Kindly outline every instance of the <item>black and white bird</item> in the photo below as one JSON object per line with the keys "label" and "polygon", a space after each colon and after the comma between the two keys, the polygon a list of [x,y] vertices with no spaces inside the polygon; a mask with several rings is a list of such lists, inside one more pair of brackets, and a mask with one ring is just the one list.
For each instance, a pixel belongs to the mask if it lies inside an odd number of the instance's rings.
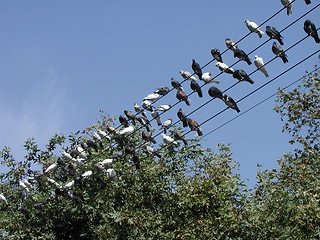
{"label": "black and white bird", "polygon": [[194,120],[190,118],[187,118],[188,125],[191,131],[197,131],[198,136],[202,136],[203,135],[202,130],[200,127],[200,125]]}
{"label": "black and white bird", "polygon": [[264,62],[262,58],[257,56],[256,54],[255,57],[255,58],[253,62],[254,64],[257,68],[259,70],[266,76],[264,77],[269,77],[268,73],[264,64]]}
{"label": "black and white bird", "polygon": [[142,132],[142,139],[147,142],[151,142],[155,144],[156,142],[156,141],[152,136],[151,134],[144,132]]}
{"label": "black and white bird", "polygon": [[182,90],[178,90],[176,94],[176,98],[180,101],[184,101],[186,104],[186,105],[190,106],[190,99],[189,99],[187,94],[183,91]]}
{"label": "black and white bird", "polygon": [[194,92],[197,92],[199,97],[203,97],[202,91],[200,85],[196,82],[198,81],[191,80],[190,87]]}
{"label": "black and white bird", "polygon": [[221,90],[213,86],[209,88],[208,92],[209,96],[211,96],[213,98],[218,98],[222,100],[223,100],[223,94]]}
{"label": "black and white bird", "polygon": [[220,82],[217,80],[216,80],[213,78],[211,73],[209,72],[205,72],[204,74],[203,72],[202,78],[201,80],[207,84],[210,83],[215,83],[219,84]]}
{"label": "black and white bird", "polygon": [[120,124],[121,124],[126,127],[130,126],[129,125],[128,121],[124,116],[120,115],[119,118],[119,120]]}
{"label": "black and white bird", "polygon": [[161,135],[164,143],[167,145],[171,145],[178,146],[178,144],[174,139],[167,135],[163,133]]}
{"label": "black and white bird", "polygon": [[149,126],[151,126],[150,122],[149,121],[146,117],[142,116],[138,116],[137,118],[136,116],[136,119],[141,125],[145,127],[148,132],[150,132],[150,130]]}
{"label": "black and white bird", "polygon": [[147,100],[144,100],[141,105],[145,110],[152,112],[153,111],[153,107],[151,102]]}
{"label": "black and white bird", "polygon": [[221,62],[216,62],[215,66],[219,68],[220,70],[221,71],[226,73],[233,74],[234,70],[234,69],[230,67],[226,64]]}
{"label": "black and white bird", "polygon": [[139,106],[136,102],[134,105],[134,110],[139,114],[141,114],[145,117],[147,117],[145,112],[141,106]]}
{"label": "black and white bird", "polygon": [[171,83],[172,87],[173,87],[178,90],[183,90],[182,86],[181,85],[178,81],[173,78],[171,78]]}
{"label": "black and white bird", "polygon": [[258,34],[259,38],[262,38],[262,36],[264,32],[260,29],[259,25],[252,21],[250,21],[246,19],[245,22],[246,25],[250,32],[254,32]]}
{"label": "black and white bird", "polygon": [[275,42],[273,42],[272,49],[272,51],[274,54],[282,59],[283,63],[287,63],[288,61],[287,56],[283,50],[282,49],[280,45],[276,45],[278,44]]}
{"label": "black and white bird", "polygon": [[214,47],[211,51],[211,55],[212,55],[214,59],[220,62],[223,62],[221,54],[219,49],[215,48]]}
{"label": "black and white bird", "polygon": [[159,106],[155,109],[158,111],[168,111],[171,107],[171,105],[165,104]]}
{"label": "black and white bird", "polygon": [[152,118],[156,120],[158,126],[161,126],[163,124],[161,122],[159,113],[155,110],[153,110],[151,114],[152,117],[154,117]]}
{"label": "black and white bird", "polygon": [[173,121],[170,117],[169,119],[165,121],[162,123],[162,127],[159,129],[163,129],[165,134],[166,132],[167,134],[167,129],[169,129],[172,124]]}
{"label": "black and white bird", "polygon": [[144,145],[145,152],[146,152],[148,156],[154,155],[158,157],[159,158],[161,158],[161,154],[159,154],[158,150],[148,145]]}
{"label": "black and white bird", "polygon": [[305,0],[305,2],[307,5],[311,4],[311,0]]}
{"label": "black and white bird", "polygon": [[168,87],[164,86],[163,86],[159,88],[154,92],[156,93],[163,96],[169,93],[170,89]]}
{"label": "black and white bird", "polygon": [[158,100],[159,99],[161,95],[157,93],[152,93],[148,95],[142,100],[146,100],[154,102]]}
{"label": "black and white bird", "polygon": [[240,110],[237,105],[235,101],[230,96],[226,95],[224,95],[224,101],[227,106],[235,110],[236,110],[239,114]]}
{"label": "black and white bird", "polygon": [[133,111],[125,110],[124,109],[124,113],[129,120],[131,120],[134,125],[135,125],[136,116],[131,112]]}
{"label": "black and white bird", "polygon": [[253,64],[252,63],[250,59],[246,53],[242,50],[238,48],[239,49],[234,50],[234,57],[240,58],[239,59],[244,61],[249,65]]}
{"label": "black and white bird", "polygon": [[247,75],[247,74],[244,70],[240,69],[236,70],[235,70],[233,74],[233,78],[238,79],[240,81],[246,81],[252,84],[255,82]]}
{"label": "black and white bird", "polygon": [[179,71],[179,72],[184,79],[187,80],[197,80],[190,72],[182,70]]}
{"label": "black and white bird", "polygon": [[8,202],[4,195],[1,193],[0,194],[0,201],[4,203],[6,205],[8,205]]}
{"label": "black and white bird", "polygon": [[173,138],[174,136],[174,140],[178,141],[179,140],[183,141],[184,144],[187,145],[187,141],[185,137],[181,132],[177,131],[175,132]]}
{"label": "black and white bird", "polygon": [[202,74],[202,70],[199,63],[194,60],[196,59],[192,59],[192,68],[195,74],[198,76],[199,80],[201,80]]}
{"label": "black and white bird", "polygon": [[238,48],[237,44],[232,40],[230,38],[226,38],[225,41],[227,48],[233,51]]}
{"label": "black and white bird", "polygon": [[275,39],[281,44],[279,45],[284,45],[283,41],[282,40],[283,37],[282,36],[280,33],[280,32],[277,31],[276,28],[275,28],[271,26],[266,26],[266,33],[270,38],[271,39]]}
{"label": "black and white bird", "polygon": [[292,15],[292,6],[293,8],[292,0],[281,0],[281,2],[286,9],[287,7],[287,14],[288,16]]}
{"label": "black and white bird", "polygon": [[317,30],[316,26],[308,19],[306,21],[305,19],[304,26],[304,30],[309,36],[313,37],[316,43],[320,43],[320,41]]}
{"label": "black and white bird", "polygon": [[177,115],[180,120],[183,124],[183,127],[187,127],[188,126],[187,119],[186,115],[185,114],[181,108],[180,108],[177,113]]}

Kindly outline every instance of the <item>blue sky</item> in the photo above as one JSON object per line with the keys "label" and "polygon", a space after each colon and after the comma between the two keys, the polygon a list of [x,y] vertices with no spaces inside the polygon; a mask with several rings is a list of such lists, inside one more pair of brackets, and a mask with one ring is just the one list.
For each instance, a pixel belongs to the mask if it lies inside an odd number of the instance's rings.
{"label": "blue sky", "polygon": [[[135,102],[141,103],[143,98],[160,86],[170,86],[170,77],[182,81],[179,70],[191,71],[191,58],[203,65],[212,59],[210,52],[211,48],[219,48],[222,53],[226,48],[224,40],[228,38],[237,41],[249,32],[243,21],[248,19],[259,24],[283,7],[280,1],[235,0],[225,1],[89,1],[1,1],[0,6],[0,76],[1,80],[0,97],[0,147],[10,146],[18,161],[23,155],[22,147],[26,138],[33,137],[44,147],[48,139],[56,133],[68,134],[86,128],[97,121],[100,109],[113,116],[119,116],[126,109],[132,109]],[[219,142],[231,143],[234,160],[240,162],[240,173],[243,179],[249,179],[249,184],[254,183],[257,170],[256,164],[261,164],[263,169],[276,167],[276,160],[293,148],[288,144],[289,136],[281,133],[282,123],[279,116],[273,111],[275,105],[273,99],[251,111],[207,137],[203,143],[205,147],[215,148]],[[279,58],[267,65],[270,78],[266,79],[260,71],[251,76],[255,84],[241,83],[226,93],[237,100],[313,52],[320,48],[311,38],[307,39],[287,52],[289,63],[284,65]],[[239,108],[243,111],[272,94],[280,87],[285,86],[301,77],[307,69],[311,71],[318,62],[317,55],[307,61],[240,103]],[[262,27],[263,32],[267,24],[276,27],[279,31],[316,5],[315,0],[308,6],[301,0],[296,0],[293,9],[293,16],[287,16],[284,10]],[[283,32],[285,49],[304,37],[303,23],[308,17],[319,27],[319,7]],[[190,96],[191,106],[180,103],[168,113],[162,115],[163,121],[172,116],[176,121],[176,113],[181,106],[187,114],[211,98],[206,94],[209,86],[205,86],[203,100],[194,94]],[[224,108],[224,104],[216,99],[190,116],[200,123]],[[234,110],[229,110],[202,126],[205,134],[238,114]],[[247,53],[268,39],[265,33],[260,40],[256,34],[251,34],[237,45]],[[255,54],[263,57],[266,62],[273,57],[271,41],[249,56],[253,60]],[[217,87],[223,90],[236,82],[231,75],[223,74],[218,78],[221,82]],[[175,90],[159,101],[155,105],[176,103]],[[240,62],[234,68],[244,69],[248,74],[255,70],[254,65],[249,66],[244,62]],[[230,65],[237,61],[229,50],[223,56],[223,61]],[[202,71],[208,71],[215,75],[219,73],[213,62]],[[182,84],[187,93],[191,93],[188,81]],[[186,136],[191,138],[195,135],[191,133]]]}

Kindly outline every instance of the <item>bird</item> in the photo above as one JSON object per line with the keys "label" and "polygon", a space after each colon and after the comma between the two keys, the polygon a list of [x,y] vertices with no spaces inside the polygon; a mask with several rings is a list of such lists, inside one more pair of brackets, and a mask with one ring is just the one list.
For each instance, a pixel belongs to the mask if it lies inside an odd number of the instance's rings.
{"label": "bird", "polygon": [[293,8],[292,0],[281,0],[281,2],[286,9],[287,7],[287,14],[288,16],[292,15],[292,6]]}
{"label": "bird", "polygon": [[264,77],[269,77],[268,73],[264,64],[264,62],[262,58],[257,56],[256,54],[255,57],[255,58],[253,62],[254,64],[257,68],[259,70],[266,76]]}
{"label": "bird", "polygon": [[180,120],[183,124],[183,127],[187,127],[188,126],[187,119],[185,114],[181,108],[180,107],[177,113],[177,115]]}
{"label": "bird", "polygon": [[156,108],[157,111],[168,111],[171,107],[171,105],[165,104],[163,105],[161,105]]}
{"label": "bird", "polygon": [[172,87],[173,87],[178,90],[183,90],[182,86],[181,85],[178,81],[173,78],[171,78],[171,83]]}
{"label": "bird", "polygon": [[165,86],[163,86],[159,88],[153,93],[156,93],[163,96],[167,94],[169,94],[167,93],[171,90],[167,87]]}
{"label": "bird", "polygon": [[203,97],[202,91],[201,88],[197,82],[198,81],[191,80],[190,87],[194,92],[197,92],[199,97]]}
{"label": "bird", "polygon": [[[109,140],[109,141],[111,140],[107,133],[104,131],[100,129],[99,130],[98,128],[97,133],[101,138],[105,138]],[[79,155],[83,155],[80,153],[84,150],[79,146],[78,145],[76,150],[79,152]],[[84,158],[86,157],[84,156],[80,156]]]}
{"label": "bird", "polygon": [[262,34],[264,33],[256,23],[248,20],[246,18],[245,23],[250,32],[254,32],[258,34],[259,38],[262,38]]}
{"label": "bird", "polygon": [[187,145],[187,141],[185,137],[181,132],[177,131],[174,133],[174,140],[178,141],[176,140],[182,140],[185,145]]}
{"label": "bird", "polygon": [[308,19],[306,21],[305,19],[304,26],[304,30],[309,36],[313,37],[316,43],[320,43],[320,40],[318,35],[316,26]]}
{"label": "bird", "polygon": [[240,110],[237,105],[235,101],[230,96],[226,95],[224,95],[224,101],[227,106],[235,110],[236,110],[239,114]]}
{"label": "bird", "polygon": [[255,82],[247,75],[247,74],[244,70],[238,69],[239,70],[235,70],[233,74],[233,78],[238,79],[240,81],[246,81],[252,84]]}
{"label": "bird", "polygon": [[117,180],[117,175],[115,170],[113,169],[107,169],[106,172],[110,179]]}
{"label": "bird", "polygon": [[218,62],[214,65],[220,69],[220,71],[231,74],[233,74],[234,70],[235,69],[233,69],[226,64],[224,63]]}
{"label": "bird", "polygon": [[226,38],[225,41],[227,48],[233,51],[238,48],[237,44],[232,40],[230,38]]}
{"label": "bird", "polygon": [[52,164],[45,169],[44,174],[48,174],[52,172],[57,169],[58,165],[59,164],[54,163]]}
{"label": "bird", "polygon": [[203,74],[201,80],[207,84],[210,83],[215,83],[219,84],[220,82],[217,80],[216,80],[213,78],[211,73],[210,72],[206,72],[204,73]]}
{"label": "bird", "polygon": [[28,192],[30,191],[30,190],[24,182],[20,180],[19,183],[20,186]]}
{"label": "bird", "polygon": [[311,0],[305,0],[305,2],[307,5],[311,4]]}
{"label": "bird", "polygon": [[94,172],[90,170],[85,172],[81,175],[83,178],[87,178],[90,177],[93,173]]}
{"label": "bird", "polygon": [[63,187],[61,185],[54,180],[48,177],[47,176],[47,181],[57,188],[57,189],[61,189]]}
{"label": "bird", "polygon": [[132,155],[132,160],[134,165],[136,169],[137,170],[141,169],[141,166],[139,156],[135,155],[133,157]]}
{"label": "bird", "polygon": [[197,80],[190,72],[182,70],[179,71],[179,72],[184,79],[187,80]]}
{"label": "bird", "polygon": [[120,124],[121,124],[126,127],[130,126],[129,125],[128,121],[124,116],[120,115],[119,118],[119,120]]}
{"label": "bird", "polygon": [[150,130],[149,126],[151,126],[150,122],[149,121],[146,117],[142,116],[140,116],[136,117],[137,120],[141,125],[145,127],[148,132],[150,132]]}
{"label": "bird", "polygon": [[274,54],[282,59],[283,63],[287,63],[288,61],[287,56],[283,50],[282,50],[281,46],[276,44],[276,42],[273,42],[272,49],[272,51]]}
{"label": "bird", "polygon": [[162,123],[162,127],[159,129],[163,129],[165,134],[166,132],[167,134],[167,130],[172,124],[172,119],[170,118]]}
{"label": "bird", "polygon": [[112,164],[114,160],[112,159],[104,159],[104,160],[97,163],[94,165],[97,167],[101,170],[103,170]]}
{"label": "bird", "polygon": [[[86,143],[87,144],[89,148],[94,148],[95,151],[98,151],[98,145],[93,141],[89,139],[88,139]],[[69,160],[71,160],[70,158]]]}
{"label": "bird", "polygon": [[200,127],[200,125],[194,120],[190,118],[187,118],[188,125],[192,132],[193,131],[197,131],[198,135],[198,136],[202,136],[203,135],[202,130]]}
{"label": "bird", "polygon": [[127,135],[125,136],[132,134],[134,131],[135,130],[133,126],[129,126],[125,128],[118,133],[121,135]]}
{"label": "bird", "polygon": [[148,95],[142,100],[146,100],[154,102],[158,100],[161,95],[157,93],[152,93]]}
{"label": "bird", "polygon": [[158,156],[156,157],[161,158],[161,154],[159,154],[157,149],[150,147],[152,146],[146,145],[148,146],[144,146],[145,152],[149,155],[147,156],[153,155]]}
{"label": "bird", "polygon": [[198,62],[195,61],[195,59],[192,59],[192,68],[194,72],[198,77],[201,81],[202,74],[202,70]]}
{"label": "bird", "polygon": [[167,134],[162,133],[161,135],[165,144],[167,145],[171,145],[178,146],[178,143],[172,138],[171,137],[166,135]]}
{"label": "bird", "polygon": [[124,109],[124,113],[128,119],[132,121],[133,125],[135,125],[135,121],[136,117],[135,116],[132,112],[133,111],[125,110]]}
{"label": "bird", "polygon": [[221,90],[213,86],[209,88],[208,92],[209,96],[211,96],[213,98],[218,98],[222,100],[223,100],[223,94]]}
{"label": "bird", "polygon": [[145,100],[143,101],[141,106],[146,110],[152,112],[153,111],[153,107],[151,102],[147,100]]}
{"label": "bird", "polygon": [[152,136],[152,135],[146,132],[142,132],[142,138],[144,141],[151,142],[155,144],[156,142],[156,141]]}
{"label": "bird", "polygon": [[8,205],[7,199],[5,197],[1,192],[0,195],[0,201],[4,203],[6,204],[4,205]]}
{"label": "bird", "polygon": [[146,116],[146,115],[142,107],[140,106],[136,103],[134,105],[134,109],[138,114],[142,114],[145,118]]}
{"label": "bird", "polygon": [[266,26],[266,34],[271,38],[269,39],[274,39],[279,40],[277,41],[281,44],[279,45],[284,45],[283,41],[282,40],[283,37],[282,36],[280,33],[280,32],[277,31],[276,28],[275,28],[271,26]]}
{"label": "bird", "polygon": [[251,65],[252,63],[247,54],[242,50],[238,48],[238,50],[237,48],[234,52],[234,57],[240,58],[239,59],[244,61],[247,62],[248,65]]}
{"label": "bird", "polygon": [[151,114],[152,117],[154,117],[152,118],[156,120],[158,126],[161,126],[163,124],[161,122],[159,113],[155,110],[153,110]]}
{"label": "bird", "polygon": [[190,100],[185,92],[181,90],[178,90],[176,94],[176,98],[180,101],[184,101],[189,107],[190,105]]}
{"label": "bird", "polygon": [[[112,134],[117,133],[117,130],[115,128],[108,124],[106,124],[106,129],[108,132]],[[85,149],[85,148],[83,145],[82,147]]]}
{"label": "bird", "polygon": [[211,55],[212,55],[214,59],[220,62],[223,62],[221,54],[219,49],[215,48],[214,47],[211,51]]}

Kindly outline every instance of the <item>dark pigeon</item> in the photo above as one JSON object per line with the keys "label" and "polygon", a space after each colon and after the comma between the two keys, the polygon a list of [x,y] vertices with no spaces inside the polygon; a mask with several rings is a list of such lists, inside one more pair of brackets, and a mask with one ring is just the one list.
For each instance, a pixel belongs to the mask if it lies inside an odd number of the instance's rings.
{"label": "dark pigeon", "polygon": [[199,97],[203,97],[202,91],[201,88],[197,82],[198,81],[191,80],[190,87],[194,92],[197,92]]}
{"label": "dark pigeon", "polygon": [[176,98],[180,101],[184,101],[189,107],[190,105],[190,101],[187,95],[184,91],[180,90],[178,90],[176,94]]}
{"label": "dark pigeon", "polygon": [[239,59],[244,61],[247,62],[248,65],[251,65],[252,63],[248,56],[244,51],[240,49],[236,49],[235,51],[234,49],[234,57],[240,58]]}
{"label": "dark pigeon", "polygon": [[183,127],[187,127],[188,126],[187,119],[185,114],[182,110],[181,108],[180,108],[177,113],[178,118],[182,121],[183,125]]}
{"label": "dark pigeon", "polygon": [[281,46],[276,44],[276,42],[273,42],[272,48],[272,52],[276,55],[281,58],[284,63],[287,63],[288,61],[287,57],[285,53],[282,49]]}
{"label": "dark pigeon", "polygon": [[187,118],[187,120],[189,127],[191,130],[192,131],[197,131],[198,135],[201,136],[203,135],[202,130],[200,127],[200,125],[194,120],[190,118]]}
{"label": "dark pigeon", "polygon": [[171,83],[172,87],[173,87],[178,90],[183,90],[182,86],[181,85],[178,81],[173,78],[171,78]]}
{"label": "dark pigeon", "polygon": [[216,48],[213,48],[211,51],[211,55],[212,55],[214,59],[220,62],[223,62],[221,55],[220,50]]}
{"label": "dark pigeon", "polygon": [[305,2],[307,5],[311,4],[311,0],[305,0]]}
{"label": "dark pigeon", "polygon": [[174,136],[174,140],[178,141],[176,140],[182,140],[185,145],[187,145],[187,141],[185,137],[181,132],[177,131],[175,132],[173,138]]}
{"label": "dark pigeon", "polygon": [[128,120],[124,117],[121,115],[119,117],[119,122],[126,127],[130,126],[129,125]]}
{"label": "dark pigeon", "polygon": [[315,27],[314,23],[312,23],[308,18],[304,23],[304,30],[309,36],[313,37],[316,43],[320,43],[320,40],[317,32],[317,28]]}
{"label": "dark pigeon", "polygon": [[167,94],[169,94],[167,93],[171,90],[167,87],[165,86],[163,86],[159,88],[154,92],[156,93],[163,96]]}
{"label": "dark pigeon", "polygon": [[145,141],[149,142],[156,143],[156,141],[151,135],[151,134],[144,132],[142,132],[142,139]]}
{"label": "dark pigeon", "polygon": [[136,118],[134,114],[133,115],[132,111],[126,110],[124,110],[124,113],[128,119],[132,121],[133,125],[135,125],[135,122]]}
{"label": "dark pigeon", "polygon": [[199,80],[201,80],[202,75],[202,71],[200,66],[199,63],[197,63],[193,58],[192,60],[192,68],[195,74],[198,76]]}
{"label": "dark pigeon", "polygon": [[228,95],[224,95],[224,101],[227,106],[235,110],[236,110],[239,114],[240,110],[237,106],[236,102],[229,96]]}
{"label": "dark pigeon", "polygon": [[252,84],[255,82],[247,75],[247,74],[244,70],[238,69],[240,70],[235,70],[233,74],[233,78],[238,79],[240,81],[246,81]]}
{"label": "dark pigeon", "polygon": [[223,95],[221,91],[222,90],[220,90],[217,88],[213,86],[214,87],[210,87],[208,91],[209,96],[213,97],[214,98],[218,98],[222,100],[223,100]]}
{"label": "dark pigeon", "polygon": [[233,51],[235,51],[238,47],[234,41],[228,38],[226,39],[225,40],[225,41],[227,48]]}
{"label": "dark pigeon", "polygon": [[274,27],[268,26],[266,28],[266,34],[271,38],[269,39],[274,39],[279,40],[277,41],[281,44],[279,45],[284,45],[283,41],[282,40],[283,37],[282,36]]}

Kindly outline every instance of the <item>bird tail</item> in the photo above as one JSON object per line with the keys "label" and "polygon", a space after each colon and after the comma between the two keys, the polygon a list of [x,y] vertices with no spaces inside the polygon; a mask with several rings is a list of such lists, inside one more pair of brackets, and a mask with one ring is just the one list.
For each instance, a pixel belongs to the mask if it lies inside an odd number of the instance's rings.
{"label": "bird tail", "polygon": [[201,97],[203,97],[203,94],[200,88],[197,92],[199,97],[203,98]]}
{"label": "bird tail", "polygon": [[254,84],[254,81],[250,78],[249,77],[246,79],[249,83]]}
{"label": "bird tail", "polygon": [[284,56],[282,57],[283,63],[287,63],[288,61],[288,60],[286,56]]}
{"label": "bird tail", "polygon": [[284,45],[284,44],[281,38],[278,39],[278,40],[280,44],[280,45]]}
{"label": "bird tail", "polygon": [[292,15],[292,5],[290,4],[287,8],[287,14],[288,16]]}
{"label": "bird tail", "polygon": [[187,140],[185,139],[181,139],[186,146],[187,144]]}
{"label": "bird tail", "polygon": [[197,129],[198,136],[202,136],[203,135],[202,130],[199,126]]}
{"label": "bird tail", "polygon": [[259,38],[262,38],[262,35],[264,32],[260,30],[258,30],[258,33],[257,31]]}
{"label": "bird tail", "polygon": [[156,119],[158,127],[159,126],[163,125],[162,124],[160,118],[161,117],[157,117]]}
{"label": "bird tail", "polygon": [[152,137],[150,141],[155,144],[156,142],[157,141],[153,138]]}
{"label": "bird tail", "polygon": [[190,99],[186,99],[185,102],[189,107],[190,105]]}
{"label": "bird tail", "polygon": [[188,127],[188,124],[186,119],[184,120],[183,121],[183,127]]}
{"label": "bird tail", "polygon": [[248,57],[246,60],[246,61],[248,65],[251,65],[252,63]]}
{"label": "bird tail", "polygon": [[269,77],[268,72],[267,73],[266,69],[262,69],[263,74],[264,72],[265,77]]}
{"label": "bird tail", "polygon": [[314,38],[314,39],[316,43],[320,43],[320,39],[318,35],[317,34]]}
{"label": "bird tail", "polygon": [[148,132],[150,132],[150,129],[148,125],[146,123],[145,127]]}

